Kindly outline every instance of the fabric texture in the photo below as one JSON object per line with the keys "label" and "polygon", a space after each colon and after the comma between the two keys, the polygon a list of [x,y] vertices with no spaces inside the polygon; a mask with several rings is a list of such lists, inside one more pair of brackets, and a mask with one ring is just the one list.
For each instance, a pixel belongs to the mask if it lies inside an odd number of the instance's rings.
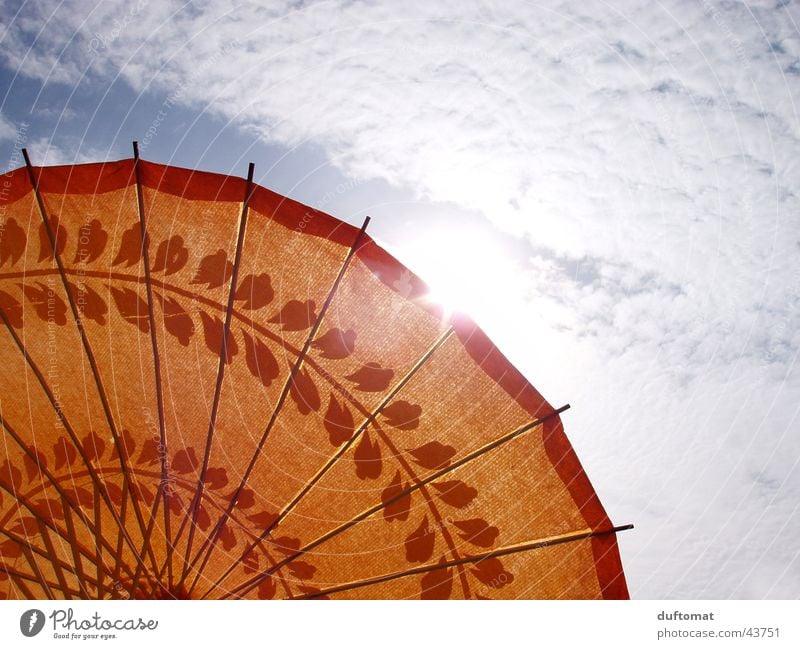
{"label": "fabric texture", "polygon": [[624,598],[628,596],[613,527],[564,433],[559,415],[467,317],[447,317],[427,300],[423,282],[357,228],[244,180],[135,160],[109,163],[16,170],[2,177],[0,197],[0,410],[4,439],[0,454],[0,598]]}

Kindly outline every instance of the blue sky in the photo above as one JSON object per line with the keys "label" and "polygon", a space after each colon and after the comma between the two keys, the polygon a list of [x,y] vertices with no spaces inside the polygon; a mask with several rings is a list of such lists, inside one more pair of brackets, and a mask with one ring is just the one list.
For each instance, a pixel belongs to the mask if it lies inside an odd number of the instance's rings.
{"label": "blue sky", "polygon": [[796,367],[800,336],[800,28],[800,8],[792,2],[406,2],[278,2],[264,8],[229,2],[42,2],[5,2],[0,29],[0,164],[15,167],[14,148],[23,138],[36,164],[126,158],[136,138],[146,159],[242,175],[252,159],[259,183],[355,223],[370,213],[373,235],[430,283],[441,298],[467,310],[553,404],[572,403],[565,418],[568,434],[615,523],[636,523],[620,540],[633,597],[800,597],[798,546],[800,487],[800,376]]}

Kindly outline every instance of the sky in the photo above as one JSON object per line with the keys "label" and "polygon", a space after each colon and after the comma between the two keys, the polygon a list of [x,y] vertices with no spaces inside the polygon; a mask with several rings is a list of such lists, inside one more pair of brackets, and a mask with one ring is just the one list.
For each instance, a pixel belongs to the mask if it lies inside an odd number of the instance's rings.
{"label": "sky", "polygon": [[0,169],[20,167],[19,146],[27,146],[35,165],[130,158],[133,139],[148,160],[244,176],[253,160],[258,183],[356,224],[371,215],[370,234],[430,284],[441,301],[469,313],[552,405],[572,404],[564,419],[568,435],[613,522],[636,526],[618,537],[631,595],[637,598],[800,598],[800,372],[797,367],[800,331],[800,4],[791,0],[553,1],[351,1],[243,3],[225,2],[4,0],[0,15]]}

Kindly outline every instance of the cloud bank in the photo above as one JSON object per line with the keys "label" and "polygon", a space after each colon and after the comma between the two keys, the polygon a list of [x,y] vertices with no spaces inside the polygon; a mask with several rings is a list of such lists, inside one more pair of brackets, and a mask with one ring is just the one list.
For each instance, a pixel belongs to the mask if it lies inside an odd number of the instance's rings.
{"label": "cloud bank", "polygon": [[[800,140],[800,42],[798,5],[786,2],[406,2],[270,3],[269,8],[211,0],[187,5],[171,2],[91,3],[76,1],[24,3],[2,18],[2,62],[9,71],[68,89],[88,78],[101,87],[120,77],[135,91],[231,121],[246,132],[289,149],[313,142],[351,179],[378,179],[412,190],[420,205],[444,203],[484,219],[493,237],[514,242],[507,259],[486,254],[487,271],[475,272],[479,249],[450,230],[385,228],[386,242],[423,275],[443,276],[470,288],[465,298],[488,332],[552,402],[572,402],[566,426],[613,519],[638,525],[620,541],[634,597],[797,597],[800,574],[797,545],[800,493],[797,350],[800,346]],[[432,253],[450,240],[457,250],[443,258]]]}

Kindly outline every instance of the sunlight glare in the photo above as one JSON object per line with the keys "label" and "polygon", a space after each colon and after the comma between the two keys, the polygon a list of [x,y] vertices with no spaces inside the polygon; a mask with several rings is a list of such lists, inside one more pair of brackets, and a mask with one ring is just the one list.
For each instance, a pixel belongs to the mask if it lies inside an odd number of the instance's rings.
{"label": "sunlight glare", "polygon": [[515,266],[511,256],[489,229],[467,226],[459,229],[436,228],[425,232],[424,236],[405,243],[403,247],[403,257],[411,269],[423,279],[431,289],[426,299],[443,307],[445,319],[458,312],[466,314],[486,325],[502,317],[503,306],[520,300],[519,288],[514,280]]}

